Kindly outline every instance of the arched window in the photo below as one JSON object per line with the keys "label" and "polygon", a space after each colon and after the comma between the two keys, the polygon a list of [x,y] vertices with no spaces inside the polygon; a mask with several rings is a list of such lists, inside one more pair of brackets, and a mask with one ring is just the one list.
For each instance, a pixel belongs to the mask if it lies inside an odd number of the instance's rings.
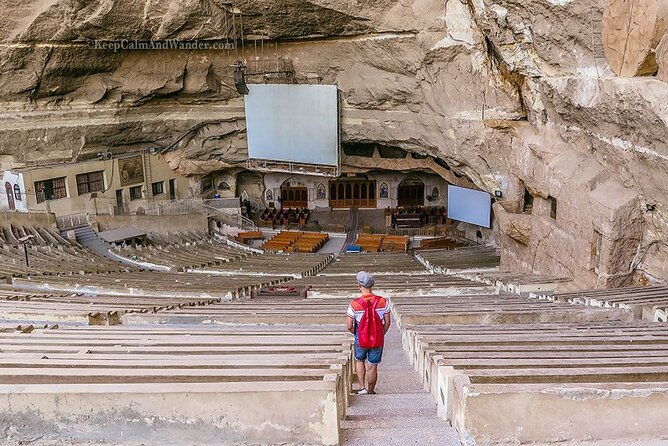
{"label": "arched window", "polygon": [[362,183],[361,188],[361,199],[367,199],[367,185],[366,183]]}
{"label": "arched window", "polygon": [[318,200],[322,200],[326,199],[326,188],[324,184],[321,183],[317,185],[316,190],[316,197]]}
{"label": "arched window", "polygon": [[337,188],[335,183],[331,183],[330,186],[330,199],[332,200],[336,200],[337,198]]}
{"label": "arched window", "polygon": [[280,193],[281,208],[299,208],[308,206],[308,189],[304,184],[296,179],[292,178],[285,181],[281,186]]}
{"label": "arched window", "polygon": [[349,200],[350,199],[352,198],[352,188],[350,183],[346,183],[345,188],[345,199]]}
{"label": "arched window", "polygon": [[355,183],[353,187],[353,199],[356,200],[360,199],[360,185],[356,183]]}
{"label": "arched window", "polygon": [[383,182],[380,186],[380,198],[383,199],[389,198],[389,188],[387,184],[388,183]]}
{"label": "arched window", "polygon": [[18,184],[14,184],[13,189],[16,202],[17,201],[22,201],[21,194],[22,196],[20,187]]}

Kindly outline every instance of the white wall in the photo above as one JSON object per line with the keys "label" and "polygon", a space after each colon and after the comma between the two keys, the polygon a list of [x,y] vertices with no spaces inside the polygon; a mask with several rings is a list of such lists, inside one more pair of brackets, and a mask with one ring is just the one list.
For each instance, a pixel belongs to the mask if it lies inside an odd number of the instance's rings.
{"label": "white wall", "polygon": [[[324,208],[329,208],[329,177],[297,175],[286,173],[267,173],[264,177],[265,190],[263,194],[264,204],[268,206],[267,194],[267,190],[272,190],[274,206],[280,208],[279,200],[281,187],[286,180],[293,179],[298,185],[307,187],[309,202],[309,209]],[[321,200],[317,200],[317,187],[321,182],[325,187],[325,199]]]}
{"label": "white wall", "polygon": [[[377,182],[376,186],[377,190],[377,208],[393,208],[398,206],[398,188],[400,183],[405,179],[411,177],[416,177],[423,181],[425,188],[425,206],[447,206],[447,181],[438,175],[422,173],[407,173],[407,174],[396,172],[375,172],[368,175],[369,179],[375,179]],[[387,183],[389,190],[389,198],[385,199],[380,198],[380,194],[382,183]],[[434,187],[438,188],[439,192],[439,197],[427,202],[426,195],[431,195]]]}
{"label": "white wall", "polygon": [[2,176],[2,181],[0,185],[0,210],[6,211],[9,210],[9,202],[6,191],[6,183],[10,183],[13,193],[15,185],[18,185],[20,189],[20,201],[14,197],[14,203],[16,211],[21,212],[28,212],[28,209],[26,195],[26,191],[23,178],[23,174],[19,173],[14,173],[10,171],[5,171]]}
{"label": "white wall", "polygon": [[[377,208],[382,209],[389,207],[396,207],[398,203],[398,186],[405,178],[413,176],[420,178],[425,184],[425,196],[431,195],[434,187],[439,188],[439,197],[429,202],[425,199],[425,206],[447,206],[447,181],[435,174],[411,173],[406,174],[398,172],[375,172],[367,175],[370,180],[376,180]],[[268,206],[267,190],[271,190],[275,207],[280,208],[279,200],[281,187],[286,180],[293,179],[300,184],[308,188],[309,209],[329,208],[329,184],[330,178],[317,176],[296,175],[287,173],[266,173],[264,177],[263,203]],[[387,183],[389,190],[389,196],[386,200],[380,198],[381,183]],[[321,182],[325,187],[325,199],[317,200],[317,187]]]}

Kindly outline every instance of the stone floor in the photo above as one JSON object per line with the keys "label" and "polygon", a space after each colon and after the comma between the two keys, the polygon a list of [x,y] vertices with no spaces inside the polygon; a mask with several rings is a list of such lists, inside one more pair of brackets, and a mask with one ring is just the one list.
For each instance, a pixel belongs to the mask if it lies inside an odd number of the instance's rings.
{"label": "stone floor", "polygon": [[[344,209],[328,210],[313,210],[310,215],[309,223],[317,220],[319,224],[335,224],[348,225],[350,218],[350,210]],[[366,224],[383,227],[385,224],[385,209],[358,209],[360,226]]]}
{"label": "stone floor", "polygon": [[326,244],[317,252],[320,254],[339,254],[345,244],[346,239],[345,235],[338,236],[334,236],[330,235],[330,237]]}
{"label": "stone floor", "polygon": [[346,419],[342,424],[342,446],[366,446],[421,445],[460,446],[456,432],[446,421],[436,417],[436,405],[430,395],[423,390],[417,372],[410,366],[407,356],[402,348],[399,329],[394,324],[387,336],[382,363],[379,367],[379,381],[376,389],[377,395],[352,395]]}

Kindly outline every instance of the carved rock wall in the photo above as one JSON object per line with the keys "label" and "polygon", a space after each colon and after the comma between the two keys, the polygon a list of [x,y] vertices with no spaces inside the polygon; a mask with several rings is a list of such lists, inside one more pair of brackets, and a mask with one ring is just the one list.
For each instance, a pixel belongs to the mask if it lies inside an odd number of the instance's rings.
{"label": "carved rock wall", "polygon": [[[84,0],[48,0],[18,4],[0,0],[5,12],[0,27],[0,169],[86,159],[105,149],[118,154],[155,147],[165,150],[172,167],[187,176],[242,166],[247,156],[243,102],[234,89],[231,66],[242,57],[251,70],[273,64],[278,56],[291,60],[297,77],[338,84],[343,99],[342,120],[343,144],[382,144],[431,157],[425,161],[405,160],[408,167],[432,169],[451,181],[504,192],[502,201],[495,206],[506,267],[574,277],[586,284],[615,285],[634,280],[628,271],[637,266],[658,280],[667,278],[665,237],[668,218],[667,84],[655,78],[616,79],[604,59],[601,37],[603,10],[602,0],[423,0],[412,2],[396,0],[238,0],[231,6],[212,0]],[[225,45],[241,35],[248,37],[242,49],[180,49],[173,46],[194,39]],[[388,160],[345,157],[344,168],[393,168]],[[535,195],[533,214],[521,214],[526,188]],[[167,48],[129,49],[135,41],[158,41]],[[592,264],[592,248],[601,234],[600,268]],[[657,51],[657,65],[665,67],[665,52]],[[657,206],[651,214],[643,210],[646,202]],[[252,36],[264,36],[267,40],[253,42]],[[556,199],[556,219],[550,216]]]}

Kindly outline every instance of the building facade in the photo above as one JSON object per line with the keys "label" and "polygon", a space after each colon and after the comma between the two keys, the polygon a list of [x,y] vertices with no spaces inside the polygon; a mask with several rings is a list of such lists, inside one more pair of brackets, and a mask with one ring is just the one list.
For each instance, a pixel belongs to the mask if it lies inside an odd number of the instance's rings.
{"label": "building facade", "polygon": [[[101,214],[121,214],[140,213],[154,203],[192,196],[189,179],[176,174],[160,154],[143,153],[134,155],[107,159],[97,159],[84,162],[3,172],[3,189],[0,200],[0,210],[10,210],[22,212],[33,212],[48,211],[58,215],[67,215],[80,213]],[[10,188],[14,199],[10,199]]]}
{"label": "building facade", "polygon": [[237,185],[237,196],[245,196],[265,207],[286,208],[332,209],[361,208],[379,209],[418,206],[446,206],[448,182],[438,175],[419,172],[374,171],[363,174],[350,174],[332,178],[284,173],[262,173],[261,187],[257,187],[257,182],[244,182]]}

